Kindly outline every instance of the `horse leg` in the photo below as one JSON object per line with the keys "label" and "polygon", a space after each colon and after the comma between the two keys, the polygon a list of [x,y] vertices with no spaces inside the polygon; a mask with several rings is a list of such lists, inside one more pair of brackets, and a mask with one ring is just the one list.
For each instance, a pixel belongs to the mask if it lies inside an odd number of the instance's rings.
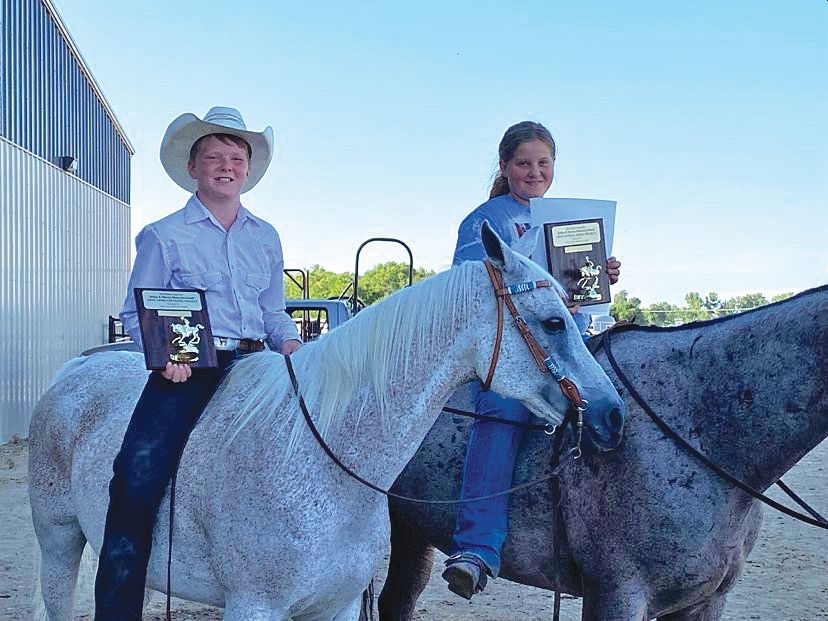
{"label": "horse leg", "polygon": [[362,612],[363,595],[361,594],[356,599],[350,602],[340,610],[334,614],[333,618],[329,617],[330,613],[317,613],[299,615],[292,618],[292,621],[358,621]]}
{"label": "horse leg", "polygon": [[422,536],[410,526],[400,514],[393,507],[389,506],[391,530],[391,550],[388,573],[378,601],[379,621],[408,621],[412,619],[418,597],[426,587],[430,576],[434,558],[434,550]]}
{"label": "horse leg", "polygon": [[86,538],[79,524],[72,500],[70,461],[51,430],[44,429],[43,412],[36,411],[30,429],[29,470],[29,495],[33,525],[40,550],[40,585],[42,600],[48,618],[52,621],[61,621],[72,618],[75,591],[81,559],[86,543]]}
{"label": "horse leg", "polygon": [[658,616],[658,621],[721,621],[726,600],[725,594],[716,593],[706,601],[691,607],[663,616]]}
{"label": "horse leg", "polygon": [[602,589],[600,585],[590,585],[584,583],[584,591],[582,611],[582,621],[648,621],[646,596],[639,590],[631,588],[610,590]]}
{"label": "horse leg", "polygon": [[332,621],[359,621],[362,608],[363,598],[361,594],[359,597],[347,605],[334,616]]}
{"label": "horse leg", "polygon": [[74,595],[81,558],[86,544],[86,540],[76,520],[65,523],[52,522],[47,524],[44,520],[38,519],[34,522],[41,555],[40,582],[41,593],[47,617],[51,621],[56,621],[73,618]]}

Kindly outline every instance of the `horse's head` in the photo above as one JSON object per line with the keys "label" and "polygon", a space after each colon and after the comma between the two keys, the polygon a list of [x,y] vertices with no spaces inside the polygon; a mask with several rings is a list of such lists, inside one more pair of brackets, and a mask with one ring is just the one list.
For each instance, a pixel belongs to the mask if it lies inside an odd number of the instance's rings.
{"label": "horse's head", "polygon": [[[480,321],[481,329],[491,332],[488,336],[481,334],[477,356],[478,375],[496,392],[521,401],[536,415],[555,424],[561,423],[569,407],[579,407],[582,412],[586,438],[600,450],[611,450],[621,442],[624,422],[624,403],[600,366],[586,348],[578,328],[563,300],[563,291],[550,275],[534,262],[512,250],[483,222],[482,240],[491,264],[490,274],[493,284],[490,308],[491,323]],[[526,233],[521,245],[531,247],[539,229],[535,228]]]}

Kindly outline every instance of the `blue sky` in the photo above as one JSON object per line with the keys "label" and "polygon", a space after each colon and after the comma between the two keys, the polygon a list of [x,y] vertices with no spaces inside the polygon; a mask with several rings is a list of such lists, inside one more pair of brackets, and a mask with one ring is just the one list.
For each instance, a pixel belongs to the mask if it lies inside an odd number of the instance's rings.
{"label": "blue sky", "polygon": [[[611,1],[437,2],[262,2],[53,0],[137,151],[132,161],[132,232],[183,205],[187,195],[166,177],[157,158],[160,141],[168,122],[183,112],[205,113],[213,104],[239,108],[251,129],[275,128],[277,155],[265,179],[242,200],[256,213],[270,220],[281,233],[287,266],[353,270],[355,248],[369,236],[399,237],[412,247],[416,265],[437,270],[449,266],[461,218],[486,199],[497,160],[496,147],[507,126],[523,119],[539,120],[553,132],[559,147],[555,182],[547,195],[618,200],[614,253],[623,261],[621,287],[646,302],[681,302],[685,292],[733,294],[798,290],[828,282],[828,7],[826,0],[748,0],[684,2]],[[363,251],[360,266],[405,258],[395,246],[374,245]]]}

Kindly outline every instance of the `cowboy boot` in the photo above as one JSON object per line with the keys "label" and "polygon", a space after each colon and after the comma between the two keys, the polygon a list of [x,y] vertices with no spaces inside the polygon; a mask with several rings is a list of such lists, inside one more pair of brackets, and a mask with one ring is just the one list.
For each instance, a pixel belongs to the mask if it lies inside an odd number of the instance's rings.
{"label": "cowboy boot", "polygon": [[467,553],[460,553],[450,556],[445,562],[446,568],[442,574],[442,578],[447,581],[449,590],[465,599],[470,600],[474,594],[483,591],[487,583],[487,576],[492,574],[482,559],[473,554]]}

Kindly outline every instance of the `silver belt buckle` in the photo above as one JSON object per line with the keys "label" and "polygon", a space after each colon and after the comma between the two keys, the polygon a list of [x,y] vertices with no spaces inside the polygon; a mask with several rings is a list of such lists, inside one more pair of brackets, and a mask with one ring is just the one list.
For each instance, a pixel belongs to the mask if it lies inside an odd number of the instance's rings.
{"label": "silver belt buckle", "polygon": [[239,343],[238,339],[222,337],[214,337],[214,345],[217,350],[228,351],[237,350]]}

